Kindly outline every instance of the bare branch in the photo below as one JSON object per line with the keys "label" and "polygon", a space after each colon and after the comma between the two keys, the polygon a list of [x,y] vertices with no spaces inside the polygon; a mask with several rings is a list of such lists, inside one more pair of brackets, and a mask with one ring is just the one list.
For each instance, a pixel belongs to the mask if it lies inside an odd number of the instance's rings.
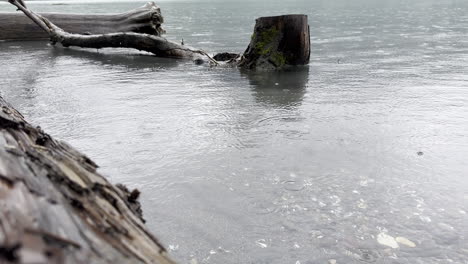
{"label": "bare branch", "polygon": [[43,20],[44,18],[41,16],[27,9],[22,0],[8,0],[9,2],[10,3],[15,6],[27,16],[40,27],[48,33],[51,34],[51,31],[49,27],[45,24]]}
{"label": "bare branch", "polygon": [[205,56],[212,63],[217,65],[218,63],[204,51],[190,48],[168,40],[162,37],[153,35],[129,32],[103,34],[85,35],[68,33],[57,26],[47,19],[25,7],[16,0],[9,0],[10,3],[14,5],[33,21],[49,34],[50,38],[53,43],[59,43],[66,47],[75,46],[85,48],[93,48],[97,49],[104,48],[131,48],[152,53],[160,57],[186,58],[193,59],[201,59]]}

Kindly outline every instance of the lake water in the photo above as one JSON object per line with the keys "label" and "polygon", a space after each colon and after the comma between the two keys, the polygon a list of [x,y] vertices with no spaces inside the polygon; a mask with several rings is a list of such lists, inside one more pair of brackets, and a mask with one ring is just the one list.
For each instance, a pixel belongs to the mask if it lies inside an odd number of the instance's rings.
{"label": "lake water", "polygon": [[[255,18],[274,14],[307,13],[311,29],[312,52],[310,65],[287,72],[258,74],[195,65],[191,62],[157,58],[126,50],[82,50],[48,46],[46,42],[0,42],[0,93],[30,120],[54,136],[70,143],[88,155],[101,166],[100,171],[115,183],[123,183],[141,190],[144,213],[150,228],[180,263],[212,263],[325,264],[334,259],[339,263],[468,263],[468,0],[405,0],[383,1],[368,0],[252,1],[166,1],[157,2],[162,9],[168,38],[213,52],[243,52],[249,41]],[[58,5],[54,2],[31,3],[30,8],[39,11],[90,12],[121,12],[140,6],[143,2],[88,2]],[[407,238],[414,245],[401,238],[398,245],[388,236]],[[8,4],[1,3],[0,10],[14,11]]]}

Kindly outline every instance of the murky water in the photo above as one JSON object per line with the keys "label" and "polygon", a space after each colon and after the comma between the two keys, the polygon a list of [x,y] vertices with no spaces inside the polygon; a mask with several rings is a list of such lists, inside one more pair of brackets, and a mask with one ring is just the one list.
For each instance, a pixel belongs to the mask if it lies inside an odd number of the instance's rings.
{"label": "murky water", "polygon": [[[83,50],[52,47],[43,42],[0,42],[0,93],[34,123],[85,152],[102,166],[100,171],[111,179],[142,190],[145,216],[151,229],[182,264],[195,259],[198,263],[328,263],[332,258],[340,263],[468,263],[468,65],[468,2],[464,0],[328,1],[181,1],[160,1],[166,20],[167,37],[210,51],[243,51],[248,43],[256,17],[284,13],[308,13],[311,26],[313,56],[309,66],[288,72],[272,74],[243,73],[235,69],[212,69],[189,62],[154,58],[126,50]],[[140,6],[142,2],[74,3],[68,5],[30,4],[37,11],[59,10],[87,12],[123,11]],[[0,10],[13,10],[7,4],[0,4]],[[391,237],[405,237],[415,245],[399,238],[397,243]]]}

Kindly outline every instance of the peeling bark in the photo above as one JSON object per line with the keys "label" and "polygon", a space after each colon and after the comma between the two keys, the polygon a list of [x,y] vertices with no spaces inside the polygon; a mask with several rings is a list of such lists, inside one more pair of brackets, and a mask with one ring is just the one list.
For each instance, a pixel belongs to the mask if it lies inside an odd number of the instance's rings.
{"label": "peeling bark", "polygon": [[130,191],[125,187],[112,185],[96,171],[97,165],[87,157],[65,143],[54,139],[39,128],[31,125],[24,120],[23,116],[0,97],[0,263],[61,263],[146,263],[173,264],[164,248],[152,234],[145,227],[138,198],[139,194],[138,190]]}

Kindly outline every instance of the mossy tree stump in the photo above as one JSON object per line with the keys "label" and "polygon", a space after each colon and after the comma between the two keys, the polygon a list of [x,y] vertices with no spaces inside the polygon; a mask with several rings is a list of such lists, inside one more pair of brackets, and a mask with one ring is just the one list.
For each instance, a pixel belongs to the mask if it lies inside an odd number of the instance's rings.
{"label": "mossy tree stump", "polygon": [[290,65],[303,65],[308,64],[310,57],[310,37],[308,19],[306,15],[282,15],[284,16],[262,17],[257,19],[251,41],[239,65],[244,68],[253,69],[280,69]]}

